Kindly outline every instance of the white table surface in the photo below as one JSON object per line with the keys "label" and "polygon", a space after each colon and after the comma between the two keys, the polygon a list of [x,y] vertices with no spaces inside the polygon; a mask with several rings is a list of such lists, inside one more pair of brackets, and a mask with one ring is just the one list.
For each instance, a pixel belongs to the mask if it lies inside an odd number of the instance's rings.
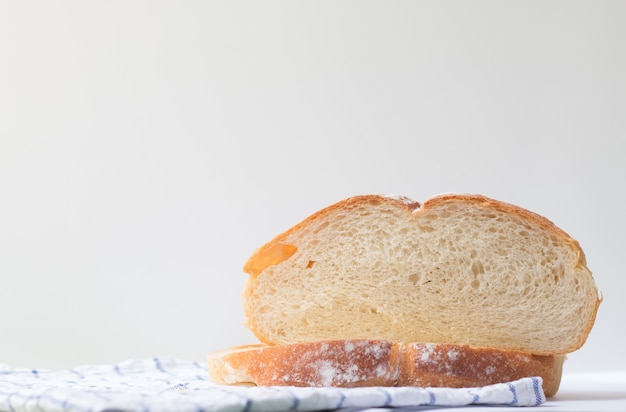
{"label": "white table surface", "polygon": [[618,372],[605,372],[578,374],[564,374],[559,391],[556,396],[548,400],[542,407],[554,411],[593,411],[597,412],[608,411],[615,411],[626,412],[626,371],[620,371]]}

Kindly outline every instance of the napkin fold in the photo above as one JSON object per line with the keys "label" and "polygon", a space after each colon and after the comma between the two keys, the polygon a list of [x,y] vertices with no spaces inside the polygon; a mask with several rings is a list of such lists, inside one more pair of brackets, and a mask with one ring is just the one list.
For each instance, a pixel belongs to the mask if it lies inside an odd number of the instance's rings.
{"label": "napkin fold", "polygon": [[0,365],[0,410],[15,411],[104,411],[109,410],[132,411],[278,411],[286,410],[315,411],[349,408],[403,407],[412,406],[458,406],[484,404],[489,405],[536,406],[545,402],[541,378],[533,377],[483,387],[457,389],[445,388],[383,387],[355,388],[240,387],[223,386],[214,384],[208,379],[208,370],[205,364],[186,360],[163,358],[151,358],[127,361],[113,365],[88,365],[66,370],[37,370],[12,368]]}

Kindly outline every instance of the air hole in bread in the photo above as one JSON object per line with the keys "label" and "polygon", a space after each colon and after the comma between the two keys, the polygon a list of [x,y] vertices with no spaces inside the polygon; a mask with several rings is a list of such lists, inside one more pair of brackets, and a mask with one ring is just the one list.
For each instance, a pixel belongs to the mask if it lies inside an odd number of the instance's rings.
{"label": "air hole in bread", "polygon": [[474,276],[481,275],[479,274],[484,274],[485,272],[483,264],[479,261],[475,261],[472,263],[471,270]]}
{"label": "air hole in bread", "polygon": [[421,279],[421,275],[418,273],[413,273],[409,275],[408,276],[408,280],[415,285],[417,285]]}
{"label": "air hole in bread", "polygon": [[313,260],[309,260],[306,266],[306,268],[310,269],[311,267],[312,269],[313,265],[317,262]]}
{"label": "air hole in bread", "polygon": [[327,227],[329,226],[330,222],[326,221],[320,223],[317,227],[314,232],[316,234],[323,230]]}

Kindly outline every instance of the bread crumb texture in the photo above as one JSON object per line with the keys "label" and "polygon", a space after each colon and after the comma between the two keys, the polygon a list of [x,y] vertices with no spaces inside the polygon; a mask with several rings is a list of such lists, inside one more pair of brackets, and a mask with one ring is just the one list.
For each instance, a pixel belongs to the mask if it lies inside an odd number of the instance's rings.
{"label": "bread crumb texture", "polygon": [[[243,269],[251,274],[244,291],[243,302],[249,328],[265,343],[279,344],[336,339],[380,339],[409,342],[441,342],[527,351],[536,354],[561,354],[573,351],[583,344],[593,324],[600,298],[592,276],[578,243],[547,219],[518,207],[477,195],[448,195],[432,198],[422,205],[409,199],[367,195],[350,198],[318,212],[262,247],[247,262]],[[286,258],[264,257],[266,253],[276,253],[276,249],[294,251]],[[331,376],[332,364],[319,364]]]}

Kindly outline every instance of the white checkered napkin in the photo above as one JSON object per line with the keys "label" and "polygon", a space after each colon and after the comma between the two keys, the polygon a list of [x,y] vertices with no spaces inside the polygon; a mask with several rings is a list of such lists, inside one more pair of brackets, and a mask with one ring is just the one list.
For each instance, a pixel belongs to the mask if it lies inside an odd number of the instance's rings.
{"label": "white checkered napkin", "polygon": [[535,406],[546,402],[539,378],[527,378],[512,382],[468,389],[392,387],[354,388],[236,387],[215,385],[209,381],[207,367],[202,363],[166,358],[152,358],[140,360],[132,360],[114,365],[90,365],[67,370],[43,370],[15,369],[0,365],[0,411],[104,411],[108,410],[137,411],[275,411],[287,410],[310,411],[349,408],[363,408],[417,406],[458,406],[482,404],[520,406]]}

